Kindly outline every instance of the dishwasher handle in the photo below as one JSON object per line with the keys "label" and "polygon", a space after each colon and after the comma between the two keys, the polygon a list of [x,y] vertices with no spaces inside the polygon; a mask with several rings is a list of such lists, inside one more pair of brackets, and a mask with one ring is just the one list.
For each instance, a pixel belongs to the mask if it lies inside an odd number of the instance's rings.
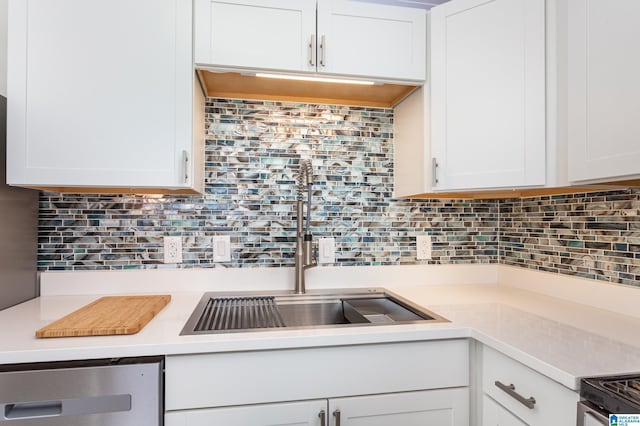
{"label": "dishwasher handle", "polygon": [[2,404],[0,422],[9,421],[20,419],[51,417],[60,417],[130,411],[132,406],[130,394],[121,394],[119,395],[108,395],[45,401],[38,401]]}
{"label": "dishwasher handle", "polygon": [[4,419],[10,420],[22,418],[42,417],[59,416],[62,412],[62,401],[39,401],[37,402],[30,402],[6,404],[4,407]]}

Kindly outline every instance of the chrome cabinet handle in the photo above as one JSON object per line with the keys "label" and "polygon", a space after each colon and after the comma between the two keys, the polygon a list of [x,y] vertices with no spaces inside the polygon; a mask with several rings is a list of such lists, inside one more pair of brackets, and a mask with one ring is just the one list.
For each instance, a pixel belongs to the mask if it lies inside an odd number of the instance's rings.
{"label": "chrome cabinet handle", "polygon": [[512,397],[525,406],[530,409],[534,409],[536,402],[534,397],[525,398],[521,395],[515,391],[515,385],[511,384],[507,386],[499,381],[495,381],[494,385]]}
{"label": "chrome cabinet handle", "polygon": [[320,419],[320,426],[326,426],[326,415],[325,410],[321,410],[318,415],[318,416]]}
{"label": "chrome cabinet handle", "polygon": [[310,65],[315,67],[316,63],[316,35],[312,34],[310,38],[309,47],[309,63]]}
{"label": "chrome cabinet handle", "polygon": [[438,163],[436,157],[432,158],[432,186],[436,186],[438,183],[437,173]]}
{"label": "chrome cabinet handle", "polygon": [[182,155],[183,153],[183,166],[184,170],[183,181],[184,183],[188,183],[189,179],[189,158],[188,154],[186,150],[183,150]]}
{"label": "chrome cabinet handle", "polygon": [[333,416],[335,417],[335,426],[340,426],[341,414],[339,409],[337,409],[333,412]]}
{"label": "chrome cabinet handle", "polygon": [[320,64],[322,67],[326,66],[326,44],[325,35],[322,35],[321,39],[320,46],[319,45],[321,55]]}

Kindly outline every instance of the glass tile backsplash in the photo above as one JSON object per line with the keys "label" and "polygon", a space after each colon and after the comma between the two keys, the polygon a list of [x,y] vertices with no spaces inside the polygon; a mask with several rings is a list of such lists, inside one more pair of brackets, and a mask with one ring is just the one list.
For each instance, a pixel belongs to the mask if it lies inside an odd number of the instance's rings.
{"label": "glass tile backsplash", "polygon": [[506,200],[500,201],[500,236],[501,262],[506,264],[624,284],[640,286],[640,189],[627,190]]}
{"label": "glass tile backsplash", "polygon": [[[208,98],[206,105],[206,139],[205,194],[201,196],[170,196],[61,194],[42,192],[40,201],[39,270],[89,270],[217,267],[272,267],[293,266],[295,245],[295,178],[299,159],[311,159],[314,171],[312,230],[315,237],[335,237],[337,265],[389,265],[427,263],[503,263],[640,286],[640,220],[640,193],[634,190],[513,200],[393,200],[393,109]],[[163,236],[183,236],[183,264],[163,264]],[[231,262],[213,262],[212,236],[230,235],[232,248]],[[416,262],[415,235],[430,234],[433,239],[433,260]]]}

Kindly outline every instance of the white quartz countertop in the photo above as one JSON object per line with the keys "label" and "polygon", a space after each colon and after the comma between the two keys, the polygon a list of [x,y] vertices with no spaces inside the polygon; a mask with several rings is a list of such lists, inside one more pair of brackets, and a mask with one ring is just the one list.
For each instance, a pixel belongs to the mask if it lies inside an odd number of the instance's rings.
{"label": "white quartz countertop", "polygon": [[360,344],[385,342],[464,338],[473,338],[502,352],[571,389],[578,389],[580,377],[640,372],[640,318],[508,286],[488,283],[467,285],[398,284],[384,286],[389,290],[450,320],[448,323],[326,328],[230,333],[194,336],[180,336],[180,332],[202,295],[202,291],[171,291],[172,300],[143,330],[134,335],[36,339],[34,331],[100,297],[96,294],[74,295],[46,295],[0,312],[0,364],[155,355],[166,355]]}

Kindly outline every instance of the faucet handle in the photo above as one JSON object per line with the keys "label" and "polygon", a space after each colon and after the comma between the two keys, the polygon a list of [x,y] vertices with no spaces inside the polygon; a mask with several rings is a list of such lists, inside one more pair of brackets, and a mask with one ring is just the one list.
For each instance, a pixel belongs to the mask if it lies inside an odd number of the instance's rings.
{"label": "faucet handle", "polygon": [[314,251],[313,238],[312,234],[309,232],[304,233],[304,254],[305,256],[304,260],[304,264],[307,266],[311,265],[315,265],[315,260],[316,256]]}

